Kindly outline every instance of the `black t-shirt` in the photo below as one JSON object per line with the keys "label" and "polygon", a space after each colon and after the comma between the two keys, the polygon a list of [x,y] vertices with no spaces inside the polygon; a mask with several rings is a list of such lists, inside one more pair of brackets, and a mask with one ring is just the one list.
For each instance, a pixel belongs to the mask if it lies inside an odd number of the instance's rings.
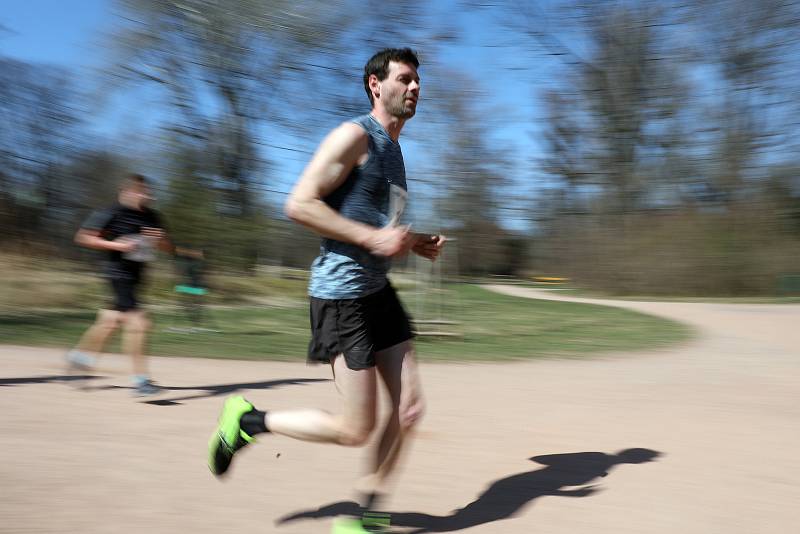
{"label": "black t-shirt", "polygon": [[[147,208],[137,210],[118,204],[110,208],[93,212],[81,227],[85,229],[99,231],[101,237],[107,240],[114,240],[121,236],[140,234],[143,227],[163,228],[159,215],[154,210]],[[107,261],[107,274],[112,277],[130,279],[138,281],[143,272],[144,263],[124,258],[122,253],[118,251],[109,251]]]}

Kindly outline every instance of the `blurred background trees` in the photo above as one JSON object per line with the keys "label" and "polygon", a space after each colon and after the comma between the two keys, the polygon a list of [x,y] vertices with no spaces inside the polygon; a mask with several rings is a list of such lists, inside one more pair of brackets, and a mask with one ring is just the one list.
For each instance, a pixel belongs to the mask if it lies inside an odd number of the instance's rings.
{"label": "blurred background trees", "polygon": [[[798,271],[798,239],[793,218],[779,206],[797,203],[800,179],[796,173],[779,171],[796,159],[793,132],[797,125],[796,86],[798,82],[797,40],[791,36],[800,19],[797,3],[714,1],[685,4],[642,2],[552,3],[549,12],[531,8],[515,26],[548,53],[560,59],[561,82],[541,94],[547,113],[545,154],[537,164],[553,180],[547,193],[540,197],[536,240],[543,253],[535,260],[539,269],[570,274],[589,285],[620,293],[746,294],[779,292],[788,276]],[[558,21],[568,21],[568,27],[554,31]],[[782,196],[769,192],[781,182]]]}
{"label": "blurred background trees", "polygon": [[[440,231],[457,238],[452,269],[469,276],[541,274],[572,277],[582,285],[617,293],[716,294],[772,294],[790,290],[792,276],[800,272],[800,160],[797,155],[800,10],[797,2],[706,0],[691,3],[639,1],[470,2],[262,0],[209,1],[124,0],[116,3],[118,15],[104,38],[101,67],[88,79],[68,69],[0,57],[0,238],[3,250],[35,256],[86,258],[70,241],[74,231],[91,209],[113,202],[117,180],[131,170],[153,176],[169,229],[178,243],[203,248],[214,268],[248,273],[262,264],[305,268],[316,253],[317,238],[283,218],[281,207],[290,186],[322,136],[339,121],[369,111],[361,82],[362,64],[375,49],[406,44],[421,52],[424,97],[417,117],[403,134],[415,225],[423,231]],[[521,97],[484,74],[513,56],[513,74],[530,86]],[[457,12],[497,27],[491,39],[476,45],[488,55],[473,59],[475,27],[464,28]],[[114,110],[122,107],[149,120],[129,126]],[[103,133],[89,123],[104,114],[110,117]]]}

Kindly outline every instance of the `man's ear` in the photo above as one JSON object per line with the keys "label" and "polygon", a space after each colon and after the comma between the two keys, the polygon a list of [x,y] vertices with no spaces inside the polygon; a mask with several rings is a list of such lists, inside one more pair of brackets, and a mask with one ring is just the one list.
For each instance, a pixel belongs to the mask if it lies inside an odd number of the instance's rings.
{"label": "man's ear", "polygon": [[380,97],[380,82],[375,74],[371,74],[369,78],[369,82],[368,83],[371,90],[374,98]]}

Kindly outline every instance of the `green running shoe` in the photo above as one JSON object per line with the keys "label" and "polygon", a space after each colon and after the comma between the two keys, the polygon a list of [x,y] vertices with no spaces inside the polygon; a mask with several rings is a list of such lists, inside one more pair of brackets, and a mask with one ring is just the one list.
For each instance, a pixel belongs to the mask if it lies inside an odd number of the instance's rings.
{"label": "green running shoe", "polygon": [[332,534],[359,534],[390,533],[391,516],[387,513],[373,512],[366,511],[363,515],[361,519],[353,518],[336,518],[333,523]]}
{"label": "green running shoe", "polygon": [[217,428],[210,438],[208,449],[208,462],[209,468],[214,475],[221,476],[228,470],[234,454],[240,449],[250,443],[254,442],[255,438],[245,433],[240,426],[241,417],[254,409],[253,405],[241,396],[235,396],[227,398],[219,418],[219,423]]}
{"label": "green running shoe", "polygon": [[331,534],[369,534],[369,531],[365,530],[362,525],[362,522],[358,519],[351,518],[344,519],[339,518],[334,520]]}
{"label": "green running shoe", "polygon": [[387,532],[391,525],[391,515],[388,513],[367,511],[363,514],[361,523],[364,529],[369,532]]}

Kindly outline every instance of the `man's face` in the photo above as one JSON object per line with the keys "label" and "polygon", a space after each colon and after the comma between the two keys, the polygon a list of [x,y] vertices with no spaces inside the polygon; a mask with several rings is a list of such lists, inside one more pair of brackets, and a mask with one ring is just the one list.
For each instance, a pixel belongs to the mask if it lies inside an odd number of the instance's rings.
{"label": "man's face", "polygon": [[398,118],[409,119],[415,115],[420,89],[420,79],[414,66],[410,64],[392,61],[389,65],[389,72],[385,80],[379,82],[380,86],[380,98],[387,112]]}
{"label": "man's face", "polygon": [[129,207],[134,209],[141,210],[147,206],[153,199],[151,192],[148,186],[141,184],[131,184],[120,190],[120,202]]}

